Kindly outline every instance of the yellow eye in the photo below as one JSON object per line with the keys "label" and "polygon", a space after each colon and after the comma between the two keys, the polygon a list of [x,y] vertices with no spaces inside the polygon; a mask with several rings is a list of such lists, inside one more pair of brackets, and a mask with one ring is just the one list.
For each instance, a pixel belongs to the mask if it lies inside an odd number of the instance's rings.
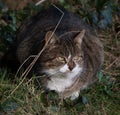
{"label": "yellow eye", "polygon": [[72,59],[75,61],[78,61],[82,59],[82,56],[76,56]]}
{"label": "yellow eye", "polygon": [[58,60],[56,61],[65,62],[65,59],[62,57],[57,57],[56,59]]}

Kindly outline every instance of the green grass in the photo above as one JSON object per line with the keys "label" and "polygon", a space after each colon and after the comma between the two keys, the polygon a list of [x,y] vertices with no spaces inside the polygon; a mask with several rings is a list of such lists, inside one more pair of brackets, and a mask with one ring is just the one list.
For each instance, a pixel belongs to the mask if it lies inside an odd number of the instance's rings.
{"label": "green grass", "polygon": [[[0,108],[0,114],[6,114],[29,115],[37,115],[43,114],[48,115],[46,114],[59,115],[75,115],[79,114],[84,115],[119,115],[120,113],[120,105],[119,107],[120,97],[119,99],[120,93],[119,89],[120,84],[118,81],[120,80],[120,76],[117,77],[116,80],[109,78],[111,77],[104,76],[95,84],[91,87],[83,91],[82,92],[79,98],[74,101],[69,101],[71,100],[67,99],[63,101],[59,99],[57,94],[53,92],[49,92],[47,95],[41,88],[39,89],[35,88],[34,81],[34,79],[28,80],[26,79],[21,83],[22,80],[23,79],[19,78],[15,80],[14,81],[10,79],[11,75],[6,71],[1,70],[0,73],[0,103],[1,101]],[[20,83],[22,84],[20,86],[19,83]],[[18,87],[17,89],[15,88]]]}

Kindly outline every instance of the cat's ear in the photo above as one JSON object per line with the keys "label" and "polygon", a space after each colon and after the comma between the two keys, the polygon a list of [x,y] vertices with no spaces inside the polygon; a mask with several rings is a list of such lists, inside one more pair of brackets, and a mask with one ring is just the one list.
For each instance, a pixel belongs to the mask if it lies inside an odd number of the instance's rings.
{"label": "cat's ear", "polygon": [[74,42],[80,44],[80,46],[83,40],[83,38],[85,34],[85,29],[84,29],[75,37]]}
{"label": "cat's ear", "polygon": [[[56,34],[51,31],[48,31],[45,36],[45,42],[51,43],[56,43],[58,40],[58,36],[57,38]],[[48,42],[48,41],[49,41],[50,42]]]}

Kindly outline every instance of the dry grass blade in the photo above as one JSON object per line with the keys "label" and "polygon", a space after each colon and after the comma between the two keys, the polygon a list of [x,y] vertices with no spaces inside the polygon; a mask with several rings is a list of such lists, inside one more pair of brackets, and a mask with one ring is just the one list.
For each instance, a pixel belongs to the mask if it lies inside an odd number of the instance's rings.
{"label": "dry grass blade", "polygon": [[[57,8],[59,12],[61,12],[62,15],[61,16],[56,26],[55,27],[54,31],[53,32],[48,40],[48,42],[47,40],[44,46],[41,51],[37,54],[32,62],[27,68],[24,72],[21,77],[24,78],[22,80],[17,86],[10,94],[7,98],[8,99],[19,87],[23,82],[24,81],[26,77],[29,73],[36,62],[42,53],[45,49],[52,37],[59,25],[62,20],[63,16],[64,16],[64,12],[57,7],[58,6],[52,5],[56,8]],[[19,68],[15,76],[16,77],[20,70],[23,66],[30,58],[31,56],[27,58],[22,64]]]}
{"label": "dry grass blade", "polygon": [[48,42],[47,40],[42,50],[37,54],[35,58],[25,71],[22,75],[22,77],[25,76],[27,76],[30,71],[40,56],[45,49],[52,37],[60,23],[64,15],[64,12],[59,9],[59,8],[54,5],[53,6],[59,10],[62,14],[62,15],[55,28],[53,32],[48,40]]}
{"label": "dry grass blade", "polygon": [[109,69],[111,66],[119,60],[120,60],[120,57],[117,58],[105,68],[105,70]]}
{"label": "dry grass blade", "polygon": [[35,4],[37,6],[43,3],[45,0],[41,0]]}
{"label": "dry grass blade", "polygon": [[16,78],[19,72],[26,62],[31,58],[35,58],[36,55],[32,55],[28,57],[20,66],[16,73],[15,78]]}

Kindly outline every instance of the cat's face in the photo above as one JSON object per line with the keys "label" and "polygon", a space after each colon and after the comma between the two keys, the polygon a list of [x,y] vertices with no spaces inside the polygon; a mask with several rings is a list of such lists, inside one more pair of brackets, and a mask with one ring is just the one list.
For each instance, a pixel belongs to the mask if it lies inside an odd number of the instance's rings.
{"label": "cat's face", "polygon": [[[45,50],[42,54],[41,57],[41,64],[43,68],[43,72],[44,72],[50,75],[54,76],[59,75],[63,75],[63,77],[70,74],[78,74],[81,70],[82,72],[83,66],[83,54],[81,46],[82,38],[83,35],[81,33],[78,35],[73,39],[66,40],[64,39],[60,39],[54,34],[48,44]],[[47,41],[50,37],[50,33],[49,31],[46,35],[46,39]]]}

